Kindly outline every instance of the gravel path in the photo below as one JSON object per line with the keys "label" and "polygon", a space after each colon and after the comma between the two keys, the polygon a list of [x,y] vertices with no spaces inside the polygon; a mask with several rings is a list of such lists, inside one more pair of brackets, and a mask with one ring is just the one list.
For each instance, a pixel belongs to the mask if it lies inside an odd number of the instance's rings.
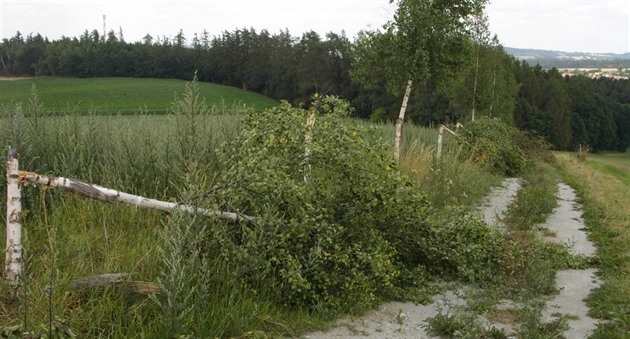
{"label": "gravel path", "polygon": [[[309,333],[303,338],[318,339],[363,338],[384,338],[388,339],[409,338],[431,338],[426,331],[426,319],[433,317],[440,312],[447,313],[451,308],[466,305],[465,299],[458,292],[448,291],[434,297],[433,302],[428,305],[416,305],[412,303],[393,302],[384,304],[360,317],[347,317],[340,320],[329,330]],[[587,338],[596,327],[597,321],[587,315],[588,309],[584,301],[592,289],[600,285],[595,275],[596,269],[570,270],[557,272],[556,283],[560,290],[559,294],[547,302],[543,315],[543,321],[550,321],[560,315],[569,315],[569,328],[564,334],[566,338]],[[546,223],[538,226],[547,228],[553,236],[544,237],[545,240],[571,245],[575,254],[591,256],[596,252],[595,246],[588,240],[584,224],[574,190],[566,184],[558,184],[558,206],[549,217]],[[520,179],[510,178],[504,181],[502,187],[493,189],[482,205],[481,209],[487,224],[501,228],[505,227],[501,221],[521,185]],[[511,333],[511,324],[498,324],[490,324]]]}

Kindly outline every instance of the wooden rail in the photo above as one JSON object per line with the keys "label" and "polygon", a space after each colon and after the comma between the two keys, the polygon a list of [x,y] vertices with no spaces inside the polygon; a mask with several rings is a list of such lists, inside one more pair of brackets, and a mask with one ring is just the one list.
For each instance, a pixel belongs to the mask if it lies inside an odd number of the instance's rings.
{"label": "wooden rail", "polygon": [[93,184],[89,184],[79,180],[60,177],[51,177],[27,171],[19,171],[17,151],[12,149],[8,151],[7,162],[7,216],[6,220],[7,232],[5,259],[5,278],[13,287],[18,285],[22,268],[21,263],[22,252],[21,237],[21,187],[25,184],[30,184],[61,188],[86,198],[93,199],[109,203],[114,202],[120,202],[139,207],[156,209],[169,212],[178,210],[189,213],[214,217],[231,222],[251,222],[257,218],[237,213],[204,209],[180,203],[162,201],[131,194]]}

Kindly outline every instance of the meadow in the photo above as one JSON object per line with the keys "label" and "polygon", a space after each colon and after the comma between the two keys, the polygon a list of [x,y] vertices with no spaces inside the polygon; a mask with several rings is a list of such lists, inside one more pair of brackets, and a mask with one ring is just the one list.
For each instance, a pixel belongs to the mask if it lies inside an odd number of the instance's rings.
{"label": "meadow", "polygon": [[[83,114],[90,112],[101,114],[133,114],[142,112],[152,114],[162,114],[167,113],[176,96],[182,94],[186,82],[182,80],[168,79],[120,78],[71,78],[49,77],[32,77],[22,79],[7,81],[0,80],[0,105],[15,102],[27,105],[34,85],[36,88],[42,112],[50,112],[57,115],[62,115],[66,113]],[[276,105],[277,101],[253,92],[248,92],[237,88],[208,83],[198,83],[199,96],[210,104],[210,108],[216,111],[226,111],[234,106],[243,106],[261,111]]]}
{"label": "meadow", "polygon": [[[531,234],[506,239],[489,230],[472,212],[478,201],[505,176],[489,170],[484,164],[489,155],[463,152],[455,137],[447,136],[443,159],[435,159],[437,130],[406,125],[403,155],[399,167],[391,160],[393,125],[375,125],[325,113],[318,120],[309,181],[304,174],[304,138],[304,111],[284,105],[261,114],[239,105],[216,111],[221,99],[201,101],[202,84],[180,83],[179,94],[161,108],[169,114],[106,115],[88,108],[85,114],[52,114],[31,95],[25,104],[3,104],[0,124],[1,162],[5,162],[8,145],[20,151],[20,168],[53,176],[64,176],[148,197],[264,216],[272,221],[235,225],[197,216],[187,216],[87,200],[60,190],[43,187],[23,187],[24,271],[18,293],[4,282],[0,283],[0,333],[7,337],[162,337],[177,336],[234,337],[299,336],[309,330],[326,328],[334,318],[347,313],[359,314],[385,300],[425,301],[433,292],[434,283],[446,280],[494,287],[495,295],[519,298],[539,297],[552,287],[539,288],[540,276],[550,276],[569,261],[560,250],[537,243]],[[74,279],[108,273],[130,273],[130,280],[158,283],[164,290],[160,295],[137,295],[114,286],[80,291],[73,284]],[[521,204],[524,212],[515,211],[513,220],[522,233],[535,222],[525,218],[544,196],[553,195],[555,170],[547,164],[524,173],[526,180],[546,187]],[[534,318],[529,335],[558,335]],[[614,296],[608,295],[604,305],[615,305]],[[341,102],[333,101],[332,107],[344,108]],[[514,277],[513,270],[524,272]]]}

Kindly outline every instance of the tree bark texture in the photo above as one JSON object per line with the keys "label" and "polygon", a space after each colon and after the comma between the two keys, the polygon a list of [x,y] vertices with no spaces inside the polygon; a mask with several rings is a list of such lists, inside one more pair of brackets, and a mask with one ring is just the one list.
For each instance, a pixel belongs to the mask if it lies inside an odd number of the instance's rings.
{"label": "tree bark texture", "polygon": [[256,218],[232,212],[214,211],[195,207],[188,205],[178,203],[161,201],[127,193],[95,185],[82,182],[77,180],[60,177],[49,177],[30,172],[19,172],[20,180],[30,183],[53,187],[60,187],[87,198],[108,202],[120,202],[140,207],[156,209],[166,211],[180,210],[189,213],[197,213],[208,216],[215,216],[221,219],[233,222],[246,221],[252,221]]}
{"label": "tree bark texture", "polygon": [[411,93],[412,85],[413,84],[412,79],[408,79],[407,85],[405,93],[401,107],[399,117],[396,122],[396,126],[395,147],[394,156],[397,162],[400,162],[400,157],[402,146],[403,124],[408,102]]}
{"label": "tree bark texture", "polygon": [[16,150],[12,149],[8,151],[7,160],[7,202],[6,225],[6,240],[5,263],[5,277],[12,286],[17,286],[21,273],[21,255],[22,251],[21,240],[21,194],[19,184],[18,159],[18,155]]}

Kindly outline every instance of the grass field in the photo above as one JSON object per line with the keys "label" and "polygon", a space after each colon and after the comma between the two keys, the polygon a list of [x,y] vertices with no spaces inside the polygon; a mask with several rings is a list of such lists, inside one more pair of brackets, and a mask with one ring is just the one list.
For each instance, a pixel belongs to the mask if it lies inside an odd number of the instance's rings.
{"label": "grass field", "polygon": [[[43,112],[62,113],[70,113],[75,112],[82,114],[91,111],[101,114],[131,114],[141,112],[162,114],[167,112],[176,95],[182,93],[186,82],[182,80],[166,79],[118,78],[84,78],[33,77],[16,80],[6,81],[0,80],[0,105],[12,102],[19,102],[26,105],[31,94],[32,85],[35,85]],[[199,83],[199,93],[201,98],[205,99],[210,108],[219,111],[228,109],[235,105],[251,107],[259,111],[277,105],[276,101],[262,95],[232,87],[208,83]]]}

